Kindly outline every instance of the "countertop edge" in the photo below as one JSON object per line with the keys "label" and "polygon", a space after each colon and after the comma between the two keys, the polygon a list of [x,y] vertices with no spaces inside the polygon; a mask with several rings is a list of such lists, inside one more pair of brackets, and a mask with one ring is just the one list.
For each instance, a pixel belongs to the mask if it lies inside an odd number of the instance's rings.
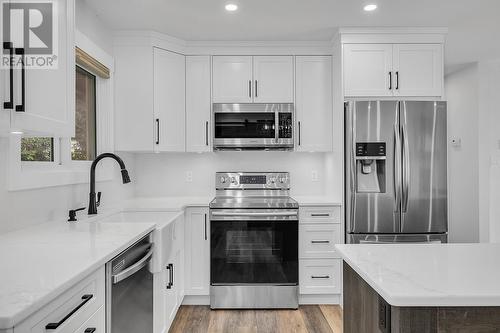
{"label": "countertop edge", "polygon": [[[74,277],[70,279],[65,283],[56,288],[52,291],[33,304],[11,317],[0,317],[0,330],[5,330],[10,329],[21,323],[33,314],[58,297],[74,285],[97,270],[100,267],[140,239],[156,229],[156,224],[152,223],[145,223],[150,225],[149,227],[109,254],[85,269],[76,273]],[[99,223],[98,221],[86,222],[89,223]]]}

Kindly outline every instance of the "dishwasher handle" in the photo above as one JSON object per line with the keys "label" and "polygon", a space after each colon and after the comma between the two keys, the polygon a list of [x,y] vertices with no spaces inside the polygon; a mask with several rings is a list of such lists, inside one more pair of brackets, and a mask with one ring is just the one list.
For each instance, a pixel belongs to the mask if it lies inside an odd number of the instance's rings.
{"label": "dishwasher handle", "polygon": [[153,245],[152,243],[147,254],[135,263],[125,270],[117,274],[113,274],[112,277],[112,284],[116,284],[126,279],[134,274],[140,270],[148,264],[153,254]]}

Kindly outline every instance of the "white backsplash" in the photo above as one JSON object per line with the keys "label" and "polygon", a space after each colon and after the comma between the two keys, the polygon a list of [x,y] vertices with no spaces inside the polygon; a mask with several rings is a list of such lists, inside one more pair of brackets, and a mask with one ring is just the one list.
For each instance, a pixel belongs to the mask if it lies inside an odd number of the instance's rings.
{"label": "white backsplash", "polygon": [[326,173],[331,171],[341,172],[341,168],[335,167],[336,162],[335,155],[322,153],[260,152],[219,152],[200,154],[193,153],[149,154],[137,154],[136,159],[135,192],[136,196],[197,196],[214,195],[215,172],[244,171],[271,171],[290,172],[292,195],[341,195],[342,191],[338,191],[339,175],[335,176]]}

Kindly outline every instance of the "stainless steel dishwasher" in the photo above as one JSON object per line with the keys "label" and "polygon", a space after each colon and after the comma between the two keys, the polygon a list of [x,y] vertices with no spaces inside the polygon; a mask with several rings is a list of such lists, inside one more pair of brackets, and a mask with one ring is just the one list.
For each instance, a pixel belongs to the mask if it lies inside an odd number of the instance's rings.
{"label": "stainless steel dishwasher", "polygon": [[153,275],[150,271],[149,265],[153,254],[153,245],[150,234],[137,242],[112,260],[106,264],[106,322],[107,328],[106,332],[111,333],[153,333]]}

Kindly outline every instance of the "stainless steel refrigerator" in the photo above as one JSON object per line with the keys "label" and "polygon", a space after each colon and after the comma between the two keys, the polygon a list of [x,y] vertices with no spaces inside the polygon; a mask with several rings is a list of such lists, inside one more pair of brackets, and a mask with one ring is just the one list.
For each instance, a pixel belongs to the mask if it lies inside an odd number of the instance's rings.
{"label": "stainless steel refrigerator", "polygon": [[405,242],[419,243],[430,242],[446,242],[448,229],[447,194],[447,117],[446,102],[410,101],[354,101],[345,103],[345,133],[346,243],[382,243]]}

